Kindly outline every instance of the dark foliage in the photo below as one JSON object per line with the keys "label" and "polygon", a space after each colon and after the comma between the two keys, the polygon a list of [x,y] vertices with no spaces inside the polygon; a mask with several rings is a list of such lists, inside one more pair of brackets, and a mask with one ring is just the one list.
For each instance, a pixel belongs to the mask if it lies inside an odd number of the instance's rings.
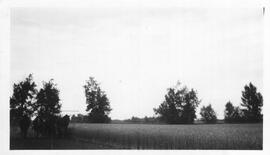
{"label": "dark foliage", "polygon": [[242,110],[244,114],[245,118],[246,121],[249,122],[253,123],[260,122],[263,120],[263,116],[261,113],[261,109],[263,105],[263,98],[261,94],[262,93],[257,92],[257,88],[251,83],[248,84],[250,85],[245,85],[244,90],[243,92],[242,90],[242,95],[241,99],[242,101],[241,105],[243,108]]}
{"label": "dark foliage", "polygon": [[21,134],[23,138],[26,138],[27,136],[27,132],[30,126],[31,122],[31,118],[29,116],[25,115],[23,115],[19,122],[19,126],[21,130]]}
{"label": "dark foliage", "polygon": [[237,106],[237,107],[234,108],[234,111],[232,116],[234,124],[235,123],[241,123],[246,122],[244,115],[241,109]]}
{"label": "dark foliage", "polygon": [[133,116],[129,119],[126,119],[121,122],[123,123],[127,123],[142,124],[156,124],[160,123],[158,118],[154,117],[148,117],[146,116],[142,118],[137,117]]}
{"label": "dark foliage", "polygon": [[50,82],[43,82],[43,88],[41,88],[37,95],[37,103],[36,105],[37,115],[41,117],[42,118],[46,118],[50,116],[55,116],[59,114],[60,114],[60,109],[61,107],[59,95],[59,91],[55,83],[54,85],[53,80],[48,81]]}
{"label": "dark foliage", "polygon": [[53,137],[57,136],[59,137],[63,137],[67,135],[67,131],[70,120],[69,116],[67,115],[63,116],[65,117],[57,116],[51,116],[46,119],[43,118],[39,116],[36,117],[33,122],[33,126],[32,127],[36,134],[36,137],[44,136],[45,137],[49,137],[47,136]]}
{"label": "dark foliage", "polygon": [[200,114],[202,118],[202,120],[206,123],[216,123],[217,121],[217,119],[216,114],[211,105],[210,103],[209,105],[205,107],[204,105],[201,109],[201,110]]}
{"label": "dark foliage", "polygon": [[224,120],[224,121],[228,123],[233,122],[234,118],[233,120],[234,107],[230,101],[228,101],[225,106],[224,117],[225,115]]}
{"label": "dark foliage", "polygon": [[165,101],[156,109],[154,109],[154,112],[159,115],[160,119],[161,120],[167,123],[172,124],[189,124],[193,123],[195,118],[196,118],[196,108],[200,102],[198,99],[197,94],[192,88],[190,91],[185,87],[180,87],[180,83],[177,83],[176,87],[174,88],[169,88],[167,93],[165,96]]}
{"label": "dark foliage", "polygon": [[35,96],[37,92],[35,82],[33,81],[33,77],[31,73],[25,80],[13,85],[13,94],[10,99],[10,124],[13,125],[19,125],[21,130],[22,136],[25,137],[27,136],[27,131],[30,125],[31,121],[31,117],[35,110],[34,111]]}
{"label": "dark foliage", "polygon": [[13,94],[10,100],[10,122],[11,126],[19,126],[21,130],[22,137],[27,138],[27,132],[31,124],[31,118],[36,115],[36,117],[32,123],[32,127],[37,134],[37,136],[54,136],[58,134],[60,136],[65,135],[67,131],[67,127],[69,123],[69,116],[60,117],[60,110],[61,106],[59,102],[60,101],[59,96],[59,91],[56,87],[52,80],[43,83],[43,88],[40,89],[40,91],[37,91],[35,82],[33,80],[32,73],[23,81],[18,83],[19,84],[14,84],[13,89]]}
{"label": "dark foliage", "polygon": [[59,100],[60,102],[59,95],[59,91],[56,86],[57,85],[53,83],[53,79],[48,82],[44,82],[43,84],[43,88],[41,88],[37,95],[37,102],[35,108],[37,112],[37,118],[34,120],[33,129],[37,129],[35,130],[45,136],[56,136],[57,120],[60,114],[61,103],[60,105]]}
{"label": "dark foliage", "polygon": [[234,107],[232,103],[229,101],[228,101],[225,106],[224,117],[225,115],[224,121],[227,123],[238,123],[245,122],[245,120],[242,112],[239,107]]}
{"label": "dark foliage", "polygon": [[184,96],[184,104],[182,104],[183,109],[182,110],[182,115],[180,116],[181,120],[181,122],[186,123],[184,124],[189,124],[194,122],[194,120],[196,117],[196,109],[200,102],[198,99],[197,94],[192,88],[191,90],[187,92]]}
{"label": "dark foliage", "polygon": [[45,121],[39,116],[38,116],[33,120],[32,124],[32,128],[35,132],[36,133],[36,137],[38,137],[43,134],[44,136],[45,134]]}
{"label": "dark foliage", "polygon": [[70,121],[74,123],[88,123],[89,122],[88,118],[90,118],[86,115],[79,114],[75,115],[72,115],[71,120]]}
{"label": "dark foliage", "polygon": [[[112,119],[110,123],[117,124],[157,124],[161,123],[158,118],[154,117],[148,117],[146,116],[142,118],[137,117],[133,116],[130,119],[118,120],[119,119],[113,120]],[[72,115],[71,120],[69,120],[73,123],[88,123],[89,121],[89,116],[80,114],[76,114],[78,115]]]}
{"label": "dark foliage", "polygon": [[234,107],[230,101],[225,105],[225,109],[224,113],[225,117],[224,119],[226,123],[255,123],[262,122],[263,118],[263,116],[261,113],[261,109],[263,105],[263,99],[262,95],[258,92],[257,93],[257,88],[251,83],[248,84],[250,85],[245,85],[244,90],[243,92],[242,90],[242,95],[241,99],[242,101],[241,106],[241,110],[240,107]]}
{"label": "dark foliage", "polygon": [[58,117],[57,119],[57,123],[56,123],[58,135],[60,137],[65,137],[63,136],[67,135],[67,131],[70,120],[69,116],[67,115],[66,115],[62,117]]}
{"label": "dark foliage", "polygon": [[87,106],[86,111],[90,113],[88,114],[89,118],[88,121],[92,123],[109,123],[111,120],[109,116],[108,116],[111,110],[109,101],[104,91],[102,91],[99,85],[94,79],[95,78],[91,77],[87,80],[85,85],[83,86],[85,90],[86,102]]}

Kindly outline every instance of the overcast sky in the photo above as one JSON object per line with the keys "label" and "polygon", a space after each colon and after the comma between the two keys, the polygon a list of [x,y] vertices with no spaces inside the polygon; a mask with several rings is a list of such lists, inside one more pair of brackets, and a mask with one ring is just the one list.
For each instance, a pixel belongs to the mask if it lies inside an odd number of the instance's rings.
{"label": "overcast sky", "polygon": [[84,114],[86,107],[83,85],[90,76],[94,76],[109,97],[112,109],[110,116],[114,119],[124,119],[133,116],[154,116],[153,108],[157,108],[163,100],[167,88],[174,86],[178,80],[189,88],[193,88],[198,91],[198,96],[202,101],[197,111],[204,105],[211,103],[219,118],[223,118],[223,112],[227,101],[231,100],[234,105],[239,105],[242,91],[245,84],[252,82],[261,92],[263,84],[263,21],[262,8],[252,9],[214,9],[167,7],[145,7],[136,6],[132,7],[123,7],[79,9],[55,8],[14,8],[11,12],[11,38],[10,73],[11,81],[10,85],[24,79],[28,74],[33,73],[35,82],[41,87],[42,82],[53,78],[58,85],[63,110],[74,110]]}

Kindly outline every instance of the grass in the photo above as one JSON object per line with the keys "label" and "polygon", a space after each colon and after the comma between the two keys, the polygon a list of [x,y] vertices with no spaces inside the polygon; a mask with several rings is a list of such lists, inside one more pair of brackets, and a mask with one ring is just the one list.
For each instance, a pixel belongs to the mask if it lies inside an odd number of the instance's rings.
{"label": "grass", "polygon": [[216,124],[208,125],[204,124],[190,125],[165,125],[131,124],[94,124],[72,123],[69,126],[69,131],[70,133],[68,137],[59,139],[39,138],[40,139],[34,138],[32,130],[29,133],[29,138],[25,139],[20,139],[18,129],[11,128],[10,143],[10,149],[239,149],[262,149],[262,136],[263,138],[262,129],[262,124]]}
{"label": "grass", "polygon": [[70,128],[74,137],[86,140],[89,140],[119,146],[119,148],[134,149],[262,149],[262,124],[233,124],[193,125],[158,125],[136,124],[70,124]]}

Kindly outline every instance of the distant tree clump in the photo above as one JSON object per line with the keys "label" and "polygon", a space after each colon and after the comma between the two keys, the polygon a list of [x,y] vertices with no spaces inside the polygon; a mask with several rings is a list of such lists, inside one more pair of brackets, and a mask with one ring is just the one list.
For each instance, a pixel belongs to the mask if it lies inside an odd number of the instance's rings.
{"label": "distant tree clump", "polygon": [[204,105],[201,109],[201,110],[200,114],[202,118],[202,120],[206,123],[216,123],[217,119],[216,114],[211,105],[210,103],[209,105],[205,107]]}
{"label": "distant tree clump", "polygon": [[245,85],[244,90],[243,92],[242,90],[242,95],[241,99],[242,101],[241,105],[243,108],[242,110],[244,115],[247,122],[250,122],[255,123],[260,122],[263,120],[263,116],[261,113],[261,109],[263,105],[263,98],[261,94],[262,93],[257,92],[257,88],[251,83],[248,84],[250,85]]}
{"label": "distant tree clump", "polygon": [[92,123],[107,123],[111,120],[109,116],[108,116],[111,110],[109,101],[104,91],[102,91],[99,85],[94,79],[95,78],[91,77],[87,80],[85,85],[83,86],[85,90],[86,102],[87,106],[86,111],[89,112],[88,117],[89,118],[88,121]]}
{"label": "distant tree clump", "polygon": [[21,132],[21,133],[24,138],[27,136],[27,132],[31,122],[31,117],[35,110],[34,109],[35,98],[37,91],[35,82],[33,81],[33,77],[31,73],[25,80],[13,85],[13,94],[10,99],[10,124],[13,125],[19,125]]}
{"label": "distant tree clump", "polygon": [[257,88],[251,83],[248,84],[250,85],[245,85],[244,90],[243,92],[242,90],[242,94],[241,101],[242,99],[241,107],[236,106],[235,108],[232,103],[230,101],[226,103],[225,108],[224,114],[225,118],[224,119],[226,123],[257,123],[262,121],[263,120],[263,116],[261,113],[261,109],[263,105],[263,99],[262,95],[258,92],[257,93]]}
{"label": "distant tree clump", "polygon": [[[129,119],[126,119],[121,122],[123,123],[127,123],[142,124],[156,124],[160,123],[158,119],[155,117],[148,117],[146,116],[142,118],[137,117],[133,116]],[[119,120],[118,122],[120,122]]]}
{"label": "distant tree clump", "polygon": [[243,115],[241,109],[238,107],[233,106],[233,104],[229,101],[228,101],[225,106],[224,117],[225,115],[224,121],[227,123],[239,123],[244,121]]}
{"label": "distant tree clump", "polygon": [[71,122],[78,123],[87,123],[88,121],[88,116],[86,115],[80,114],[76,114],[78,115],[72,115],[71,120]]}
{"label": "distant tree clump", "polygon": [[197,96],[197,92],[192,89],[190,90],[189,91],[187,87],[180,87],[180,83],[178,82],[176,86],[173,88],[169,88],[166,95],[165,94],[165,99],[161,105],[157,108],[155,109],[154,107],[154,112],[159,115],[159,118],[163,121],[170,124],[189,124],[193,123],[195,118],[196,118],[196,107],[199,105],[200,101]]}

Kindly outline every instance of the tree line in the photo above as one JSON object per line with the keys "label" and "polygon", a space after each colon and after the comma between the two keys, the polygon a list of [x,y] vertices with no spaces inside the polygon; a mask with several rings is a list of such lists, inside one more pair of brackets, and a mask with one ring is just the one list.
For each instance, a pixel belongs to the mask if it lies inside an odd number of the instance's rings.
{"label": "tree line", "polygon": [[[197,96],[197,92],[193,89],[189,90],[186,86],[181,87],[181,83],[177,83],[177,85],[173,88],[168,88],[167,93],[164,100],[157,109],[154,108],[154,112],[157,114],[160,119],[167,123],[172,124],[193,124],[196,117],[196,109],[201,101]],[[263,121],[263,116],[261,111],[263,104],[263,98],[260,92],[257,92],[257,88],[250,82],[249,84],[244,86],[244,90],[242,92],[241,103],[241,107],[235,106],[229,101],[225,104],[224,118],[225,123],[258,123]],[[204,106],[200,109],[200,113],[202,120],[206,123],[217,123],[217,118],[216,113],[213,108],[211,104]]]}
{"label": "tree line", "polygon": [[[47,82],[43,82],[42,88],[37,91],[37,86],[33,79],[33,75],[31,73],[26,79],[13,85],[13,93],[10,99],[10,125],[16,125],[20,127],[22,136],[26,137],[30,125],[37,134],[37,135],[48,136],[62,135],[67,132],[67,127],[70,120],[68,115],[61,117],[61,105],[59,95],[59,90],[52,79]],[[179,81],[174,87],[168,88],[163,101],[158,108],[153,109],[157,117],[152,117],[141,119],[134,117],[125,122],[161,122],[171,124],[192,124],[197,117],[196,114],[196,110],[201,101],[198,97],[196,90],[187,88],[186,86],[182,86]],[[242,99],[241,107],[234,106],[230,101],[227,102],[224,113],[225,117],[224,119],[226,123],[254,123],[261,122],[263,118],[261,113],[261,109],[263,105],[263,96],[258,92],[256,87],[251,82],[249,85],[245,85],[242,94],[241,101]],[[111,109],[109,100],[105,92],[101,90],[100,84],[92,77],[90,77],[83,86],[86,100],[86,107],[87,115],[73,116],[72,117],[71,121],[94,123],[107,123],[111,122],[111,118],[109,116]],[[208,106],[202,106],[200,113],[202,120],[206,123],[215,123],[217,120],[216,114],[210,103]]]}
{"label": "tree line", "polygon": [[[179,81],[175,86],[167,89],[167,92],[164,97],[164,101],[160,104],[158,108],[154,108],[154,111],[157,117],[147,117],[143,118],[133,117],[129,119],[123,120],[114,120],[113,123],[157,123],[180,124],[192,124],[197,117],[196,114],[196,110],[199,105],[201,101],[198,97],[196,90],[192,89],[188,89],[187,86],[182,86]],[[257,88],[251,83],[244,86],[241,99],[242,100],[241,107],[234,107],[230,101],[225,105],[224,115],[225,117],[224,119],[225,123],[255,123],[262,122],[262,118],[261,109],[263,105],[263,99],[261,93],[257,92]],[[89,95],[100,92],[105,98],[105,92],[101,91],[99,86],[93,78],[89,78],[85,87],[86,102],[88,105],[87,111],[89,107],[90,108],[99,107],[99,110],[90,110],[92,111],[87,115],[83,115],[73,116],[72,120],[75,122],[82,122],[107,123],[111,121],[108,114],[111,109],[107,98],[103,101],[97,101],[101,98],[97,96],[96,102],[94,102],[95,95]],[[217,123],[217,116],[211,104],[207,105],[208,106],[203,106],[200,110],[201,120],[206,123]],[[97,115],[94,113],[90,113],[96,111],[104,111],[101,115]],[[102,102],[106,101],[105,104]],[[108,115],[103,115],[106,113]],[[100,117],[100,119],[96,118]],[[93,92],[91,91],[96,90]]]}
{"label": "tree line", "polygon": [[[13,88],[13,93],[10,99],[10,126],[19,126],[21,133],[22,137],[27,138],[27,133],[30,127],[30,125],[35,132],[37,137],[44,136],[48,137],[63,136],[67,135],[67,129],[70,119],[68,115],[61,117],[61,105],[59,95],[59,90],[53,79],[52,79],[47,82],[43,81],[42,89],[37,90],[37,86],[33,79],[33,75],[31,73],[26,79],[17,83],[14,83]],[[110,122],[110,117],[108,116],[111,110],[110,106],[109,101],[104,91],[101,90],[99,85],[92,76],[86,82],[84,86],[87,106],[86,109],[89,113],[85,120],[90,123],[106,123]]]}
{"label": "tree line", "polygon": [[31,73],[26,79],[18,83],[13,85],[13,93],[10,99],[10,126],[19,126],[20,128],[22,137],[27,138],[27,132],[30,126],[32,126],[32,128],[36,133],[36,137],[42,136],[46,136],[50,137],[58,135],[58,136],[62,136],[67,133],[67,128],[69,121],[69,116],[61,117],[60,113],[61,111],[61,107],[59,95],[59,90],[56,85],[52,79],[47,82],[43,82],[43,86],[38,91],[36,83],[32,80],[34,79]]}
{"label": "tree line", "polygon": [[261,112],[262,110],[263,102],[263,98],[261,94],[262,93],[257,92],[257,88],[251,83],[248,84],[250,85],[245,85],[243,92],[242,90],[242,94],[241,101],[242,99],[241,106],[242,107],[237,106],[233,106],[233,104],[229,101],[226,103],[225,108],[226,106],[225,113],[225,122],[231,123],[235,123],[244,122],[251,123],[262,122],[263,120],[263,116]]}

